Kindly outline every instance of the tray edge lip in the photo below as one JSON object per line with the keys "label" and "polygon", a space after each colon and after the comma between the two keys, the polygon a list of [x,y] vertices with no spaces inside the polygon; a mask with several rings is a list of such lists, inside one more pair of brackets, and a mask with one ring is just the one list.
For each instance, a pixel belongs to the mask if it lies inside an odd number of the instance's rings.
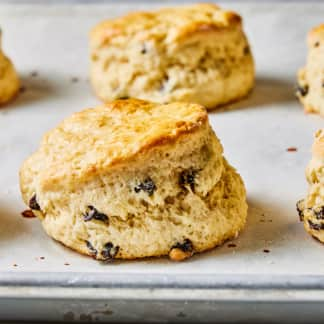
{"label": "tray edge lip", "polygon": [[251,291],[260,290],[275,290],[279,291],[292,290],[313,290],[324,291],[324,275],[270,275],[242,274],[238,275],[226,274],[215,275],[179,274],[172,275],[152,274],[143,276],[142,274],[117,274],[89,272],[0,272],[0,290],[6,287],[16,289],[22,288],[33,289],[51,288],[60,289],[137,289],[162,290],[173,289],[184,290],[188,289],[205,290],[216,290],[227,289],[235,291],[242,290],[247,290]]}

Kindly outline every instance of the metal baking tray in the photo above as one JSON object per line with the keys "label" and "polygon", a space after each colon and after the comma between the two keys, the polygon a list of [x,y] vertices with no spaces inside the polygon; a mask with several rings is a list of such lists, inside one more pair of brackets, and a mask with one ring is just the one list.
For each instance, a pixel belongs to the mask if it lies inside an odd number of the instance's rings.
{"label": "metal baking tray", "polygon": [[[324,124],[324,119],[314,115],[306,115],[293,95],[297,69],[304,64],[306,56],[306,35],[309,29],[323,21],[324,3],[297,3],[225,2],[222,6],[238,11],[244,18],[245,29],[251,44],[257,67],[256,87],[250,97],[231,106],[229,110],[214,111],[209,114],[212,125],[224,146],[226,156],[244,178],[248,193],[249,213],[246,229],[233,243],[196,256],[183,263],[173,263],[166,259],[151,259],[103,264],[79,255],[48,238],[42,230],[38,220],[22,218],[20,214],[25,208],[20,197],[18,181],[18,170],[23,160],[37,148],[43,133],[73,112],[95,105],[99,102],[92,93],[88,80],[88,31],[98,21],[133,10],[157,8],[157,2],[95,3],[88,5],[78,3],[10,4],[1,1],[0,6],[0,23],[4,33],[3,41],[5,50],[15,63],[22,78],[23,87],[18,99],[0,111],[0,320],[43,320],[161,321],[192,321],[251,322],[263,321],[280,322],[294,319],[295,324],[307,320],[320,321],[324,314],[324,246],[307,235],[298,220],[295,208],[296,201],[305,195],[307,187],[303,171],[309,159],[313,133]],[[286,151],[294,146],[297,151]]]}

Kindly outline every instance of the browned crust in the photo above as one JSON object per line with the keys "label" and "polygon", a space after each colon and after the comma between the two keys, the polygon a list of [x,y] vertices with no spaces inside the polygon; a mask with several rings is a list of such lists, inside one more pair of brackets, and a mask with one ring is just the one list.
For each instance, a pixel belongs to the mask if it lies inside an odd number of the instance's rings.
{"label": "browned crust", "polygon": [[[107,168],[114,168],[113,167],[134,161],[137,157],[150,151],[151,149],[169,144],[170,145],[174,144],[188,134],[192,134],[200,130],[204,124],[208,124],[208,114],[203,106],[196,104],[201,110],[195,121],[190,123],[188,122],[179,123],[173,134],[165,134],[148,141],[143,146],[139,147],[137,151],[133,151],[131,155],[125,156],[115,157],[104,167]],[[126,102],[130,103],[134,109],[139,106],[144,105],[149,102],[144,100],[134,99],[129,99],[125,100],[116,100],[110,103],[107,103],[103,106],[112,110],[122,110]],[[57,175],[56,169],[61,168],[61,163],[57,165],[52,165],[52,174],[47,174],[47,177],[42,179],[42,186],[44,189],[58,185],[59,185],[59,180],[62,179],[62,175]],[[86,181],[91,176],[101,173],[102,169],[93,164],[89,166],[86,170],[83,170],[82,177],[78,180],[81,182]],[[83,113],[90,109],[82,110]]]}
{"label": "browned crust", "polygon": [[132,161],[138,154],[143,154],[151,150],[152,148],[168,144],[173,144],[184,136],[193,133],[199,129],[208,119],[202,116],[197,122],[193,124],[188,127],[186,125],[182,125],[174,135],[165,135],[155,139],[147,143],[141,147],[138,151],[134,152],[135,153],[128,157],[115,158],[111,163],[110,166],[114,166],[117,164],[119,164]]}
{"label": "browned crust", "polygon": [[20,90],[20,82],[17,88],[14,93],[13,93],[9,99],[3,102],[0,102],[0,109],[3,108],[9,104],[13,102],[18,98]]}
{"label": "browned crust", "polygon": [[324,23],[320,24],[316,26],[310,30],[309,35],[312,35],[317,34],[323,32],[324,32]]}
{"label": "browned crust", "polygon": [[[14,84],[15,86],[14,91],[9,95],[11,96],[5,99],[6,100],[1,100],[1,95],[0,98],[0,108],[1,108],[7,104],[15,100],[19,93],[21,82],[19,78],[19,76],[15,67],[10,59],[2,52],[1,43],[1,29],[0,32],[0,59],[3,59],[5,62],[5,72],[4,76],[9,70],[9,74],[14,74],[15,76]],[[3,78],[6,79],[6,76]]]}
{"label": "browned crust", "polygon": [[[201,120],[201,124],[196,124],[188,129],[182,128],[182,130],[178,132],[176,136],[165,136],[158,138],[153,141],[149,142],[131,155],[127,157],[114,158],[108,166],[112,168],[116,166],[131,162],[135,160],[139,154],[144,154],[148,152],[152,149],[156,147],[162,146],[164,145],[173,144],[180,140],[185,136],[189,134],[192,134],[199,129],[203,122],[206,122],[203,120]],[[82,176],[83,180],[79,178],[79,183],[86,182],[89,177],[100,173],[100,170],[97,169],[96,165],[91,165],[84,171]],[[48,176],[48,178],[44,179],[42,183],[43,189],[46,190],[47,186],[52,187],[56,184],[59,185],[60,176]]]}
{"label": "browned crust", "polygon": [[[232,11],[221,11],[220,7],[211,3],[201,3],[196,5],[161,9],[157,11],[149,12],[134,12],[118,18],[117,19],[105,20],[95,26],[90,33],[90,39],[95,41],[95,42],[99,47],[110,42],[110,40],[118,36],[125,34],[125,26],[137,25],[142,20],[149,19],[153,20],[167,13],[174,13],[176,19],[178,14],[181,20],[181,12],[185,13],[189,7],[196,8],[197,12],[205,9],[214,10],[218,10],[222,12],[224,16],[224,20],[208,22],[200,21],[198,18],[195,22],[195,16],[190,23],[185,23],[179,27],[177,40],[188,38],[197,33],[205,33],[216,32],[236,26],[241,26],[242,22],[241,16]],[[138,30],[145,30],[146,26],[145,25]]]}
{"label": "browned crust", "polygon": [[214,23],[207,23],[195,22],[183,29],[179,34],[176,40],[179,42],[188,39],[192,38],[193,36],[205,34],[207,36],[208,36],[213,33],[220,33],[231,28],[239,27],[240,28],[242,24],[242,18],[237,14],[233,12],[226,12],[225,14],[227,17],[228,21],[228,25],[224,26]]}
{"label": "browned crust", "polygon": [[[139,154],[145,153],[155,147],[164,145],[169,144],[173,144],[184,135],[191,134],[200,129],[202,125],[208,121],[208,115],[204,108],[194,124],[192,123],[184,123],[177,125],[177,131],[171,134],[165,135],[148,142],[130,156],[120,158],[116,158],[111,162],[110,166],[130,161]],[[147,103],[147,101],[133,98],[134,99],[120,100],[116,100],[111,103],[106,103],[105,106],[112,109],[122,110],[126,100],[127,101],[135,105],[139,105]],[[203,107],[199,105],[198,106]],[[136,109],[136,107],[133,108]]]}

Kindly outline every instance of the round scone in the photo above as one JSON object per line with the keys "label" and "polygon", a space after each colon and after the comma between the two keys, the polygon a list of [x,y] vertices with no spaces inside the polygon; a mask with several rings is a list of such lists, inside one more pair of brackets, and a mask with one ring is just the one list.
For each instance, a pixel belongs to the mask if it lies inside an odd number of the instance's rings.
{"label": "round scone", "polygon": [[228,239],[236,237],[245,224],[247,209],[245,189],[241,178],[222,156],[222,146],[210,127],[206,110],[201,105],[184,103],[158,104],[135,99],[115,101],[106,105],[76,113],[45,135],[38,151],[25,161],[20,172],[20,182],[23,199],[40,219],[45,230],[50,236],[75,250],[102,260],[115,258],[130,259],[143,257],[168,255],[175,260],[180,260],[220,244]]}
{"label": "round scone", "polygon": [[11,100],[17,93],[19,89],[20,85],[19,79],[15,69],[12,63],[9,58],[5,56],[2,50],[1,39],[1,29],[0,32],[0,105],[1,105]]}
{"label": "round scone", "polygon": [[324,116],[324,23],[309,32],[307,41],[308,45],[308,54],[306,66],[298,71],[298,85],[296,94],[304,106],[306,112],[314,112]]}
{"label": "round scone", "polygon": [[315,140],[312,151],[313,153],[312,158],[307,168],[306,173],[307,180],[309,183],[309,188],[307,196],[305,199],[301,200],[297,203],[297,208],[300,218],[300,220],[304,222],[305,229],[314,237],[324,243],[324,129],[320,129],[315,135]]}
{"label": "round scone", "polygon": [[103,101],[132,97],[163,103],[175,101],[195,102],[203,105],[209,109],[237,100],[247,95],[254,85],[254,66],[252,54],[246,37],[243,31],[241,17],[234,12],[222,10],[218,6],[211,4],[196,4],[186,6],[162,9],[155,12],[136,12],[117,19],[102,22],[93,29],[90,36],[91,64],[90,80],[96,93]]}

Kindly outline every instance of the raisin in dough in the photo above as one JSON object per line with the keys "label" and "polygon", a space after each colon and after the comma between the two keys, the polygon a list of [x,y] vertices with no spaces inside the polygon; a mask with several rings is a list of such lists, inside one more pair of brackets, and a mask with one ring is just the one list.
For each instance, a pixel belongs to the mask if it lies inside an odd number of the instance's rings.
{"label": "raisin in dough", "polygon": [[6,103],[16,96],[19,89],[20,84],[18,76],[14,67],[12,63],[8,57],[6,57],[2,50],[1,39],[1,29],[0,32],[0,106]]}
{"label": "raisin in dough", "polygon": [[298,76],[298,82],[297,95],[301,102],[304,106],[305,112],[313,112],[324,116],[324,24],[312,29],[309,34],[307,39],[308,47],[308,54],[306,66],[299,71]]}
{"label": "raisin in dough", "polygon": [[93,29],[90,36],[91,62],[90,80],[96,93],[103,101],[109,101],[120,98],[133,97],[163,103],[178,101],[195,102],[203,105],[209,109],[237,100],[247,95],[254,85],[254,66],[252,54],[246,37],[243,31],[241,17],[234,12],[222,10],[218,6],[211,4],[196,4],[186,6],[163,9],[155,12],[135,12],[119,18],[102,22]]}
{"label": "raisin in dough", "polygon": [[312,151],[313,151],[312,158],[307,168],[306,175],[309,186],[307,197],[297,203],[297,209],[299,213],[300,219],[304,224],[306,231],[319,240],[324,243],[324,129],[320,129],[315,135],[315,140]]}
{"label": "raisin in dough", "polygon": [[181,260],[195,253],[210,249],[238,235],[246,221],[247,209],[245,188],[240,176],[227,162],[222,154],[223,149],[209,124],[206,110],[198,104],[180,103],[160,104],[134,99],[116,101],[99,107],[82,111],[74,114],[44,136],[39,149],[23,163],[20,173],[20,182],[23,199],[39,218],[48,235],[75,250],[102,260],[115,258],[128,259],[167,255],[176,260]]}

